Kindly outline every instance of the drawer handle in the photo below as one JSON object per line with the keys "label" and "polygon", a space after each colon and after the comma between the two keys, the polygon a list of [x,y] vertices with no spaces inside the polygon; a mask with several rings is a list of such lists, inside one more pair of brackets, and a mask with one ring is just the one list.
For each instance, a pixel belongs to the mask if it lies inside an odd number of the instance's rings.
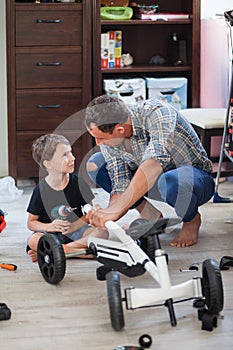
{"label": "drawer handle", "polygon": [[39,67],[44,66],[60,66],[63,64],[60,62],[38,62],[37,61],[36,66],[41,66]]}
{"label": "drawer handle", "polygon": [[61,104],[47,105],[45,105],[39,104],[35,106],[38,108],[60,108],[64,106]]}
{"label": "drawer handle", "polygon": [[36,23],[62,23],[62,20],[58,19],[53,19],[55,20],[50,19],[52,20],[46,20],[38,19],[37,18]]}

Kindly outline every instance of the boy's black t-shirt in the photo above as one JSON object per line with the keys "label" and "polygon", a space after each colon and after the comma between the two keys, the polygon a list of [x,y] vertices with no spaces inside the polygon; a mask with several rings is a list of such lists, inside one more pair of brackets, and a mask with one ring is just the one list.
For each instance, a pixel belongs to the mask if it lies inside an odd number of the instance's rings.
{"label": "boy's black t-shirt", "polygon": [[88,185],[81,177],[76,174],[70,174],[69,182],[65,189],[61,191],[56,191],[51,188],[47,183],[44,177],[40,182],[34,189],[26,212],[39,216],[39,221],[45,223],[49,223],[55,219],[51,215],[51,211],[56,207],[61,205],[65,205],[73,208],[77,208],[74,212],[69,214],[66,219],[72,222],[83,216],[82,207],[86,204],[91,202],[94,197],[93,193]]}

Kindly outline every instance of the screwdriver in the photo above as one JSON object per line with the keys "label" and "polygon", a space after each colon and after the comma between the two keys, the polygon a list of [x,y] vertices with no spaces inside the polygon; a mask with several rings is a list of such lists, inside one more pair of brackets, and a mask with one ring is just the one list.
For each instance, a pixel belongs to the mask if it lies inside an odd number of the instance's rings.
{"label": "screwdriver", "polygon": [[1,268],[9,270],[14,271],[18,268],[17,267],[15,264],[12,264],[0,263],[0,266]]}

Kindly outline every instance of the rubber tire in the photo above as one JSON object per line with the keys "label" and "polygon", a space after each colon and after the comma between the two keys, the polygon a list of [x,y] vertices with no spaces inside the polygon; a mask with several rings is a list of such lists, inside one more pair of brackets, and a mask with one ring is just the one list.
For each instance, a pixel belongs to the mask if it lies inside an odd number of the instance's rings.
{"label": "rubber tire", "polygon": [[202,269],[202,291],[205,298],[205,303],[208,309],[208,312],[217,316],[221,310],[222,311],[224,303],[223,286],[222,282],[221,273],[217,261],[213,259],[208,259],[203,262]]}
{"label": "rubber tire", "polygon": [[[53,284],[57,284],[64,278],[66,270],[66,259],[65,254],[63,248],[61,244],[54,234],[45,234],[39,239],[37,253],[38,257],[38,264],[42,275],[46,282]],[[49,258],[48,262],[45,261],[46,257]]]}
{"label": "rubber tire", "polygon": [[121,294],[120,281],[120,276],[119,272],[115,271],[111,271],[106,274],[107,291],[109,308],[111,323],[112,327],[115,331],[119,331],[123,329],[125,324],[124,322],[124,318],[123,311]]}

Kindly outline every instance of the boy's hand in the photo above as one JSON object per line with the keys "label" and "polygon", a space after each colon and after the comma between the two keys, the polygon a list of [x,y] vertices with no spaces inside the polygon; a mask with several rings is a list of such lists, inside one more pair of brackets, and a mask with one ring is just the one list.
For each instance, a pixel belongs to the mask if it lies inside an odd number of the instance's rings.
{"label": "boy's hand", "polygon": [[55,219],[50,225],[51,231],[56,232],[61,232],[62,234],[66,234],[70,233],[71,223],[67,220],[63,220]]}

